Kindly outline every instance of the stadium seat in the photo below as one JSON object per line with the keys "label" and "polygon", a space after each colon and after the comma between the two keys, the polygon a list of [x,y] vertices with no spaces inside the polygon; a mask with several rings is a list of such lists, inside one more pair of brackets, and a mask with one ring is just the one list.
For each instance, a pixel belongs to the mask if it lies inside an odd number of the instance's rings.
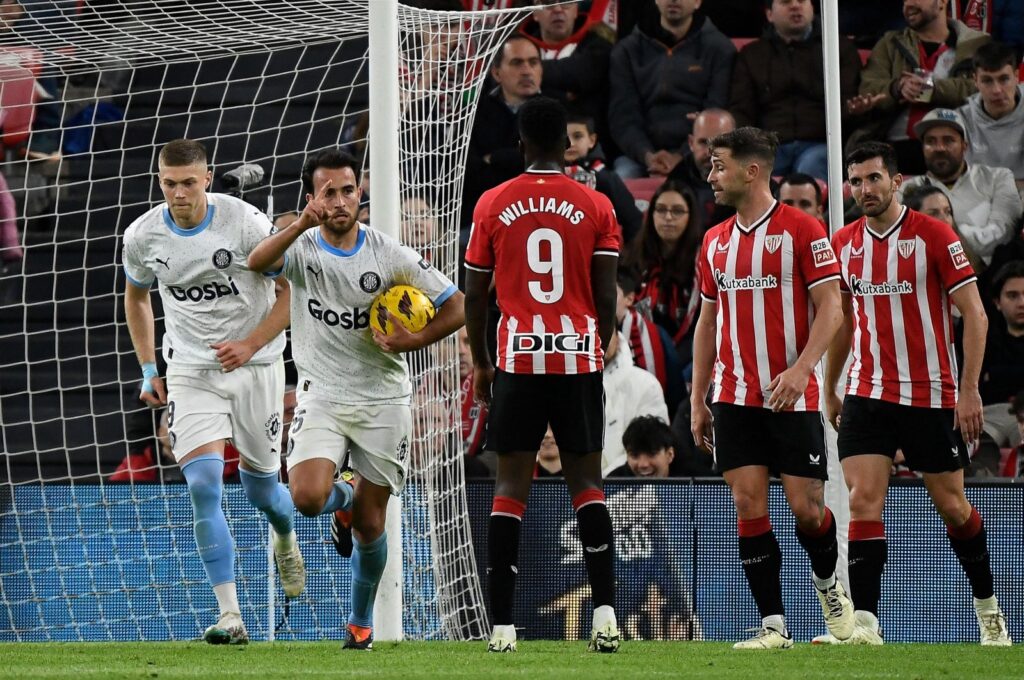
{"label": "stadium seat", "polygon": [[756,40],[758,38],[742,37],[737,38],[731,38],[732,42],[738,51],[742,49],[746,45]]}
{"label": "stadium seat", "polygon": [[637,208],[642,212],[646,211],[647,207],[652,196],[656,190],[666,179],[662,177],[644,177],[624,180],[625,185],[632,195]]}
{"label": "stadium seat", "polygon": [[0,144],[6,148],[20,145],[28,140],[34,115],[34,99],[35,79],[31,71],[20,66],[0,65],[0,126],[2,133]]}

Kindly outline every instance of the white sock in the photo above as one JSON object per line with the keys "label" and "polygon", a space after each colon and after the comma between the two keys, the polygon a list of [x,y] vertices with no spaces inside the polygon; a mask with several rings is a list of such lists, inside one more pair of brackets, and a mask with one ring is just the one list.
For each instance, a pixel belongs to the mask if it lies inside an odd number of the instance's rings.
{"label": "white sock", "polygon": [[516,640],[516,632],[514,624],[509,624],[507,625],[494,625],[492,631],[492,637],[499,636],[508,639]]}
{"label": "white sock", "polygon": [[784,615],[771,615],[762,618],[762,627],[767,628],[771,628],[784,634],[784,635],[788,633],[785,623]]}
{"label": "white sock", "polygon": [[812,570],[812,578],[815,586],[818,590],[823,591],[827,590],[835,586],[836,582],[835,572],[826,579],[819,578]]}
{"label": "white sock", "polygon": [[593,616],[593,621],[592,628],[597,629],[602,627],[609,622],[615,623],[616,621],[615,613],[613,607],[608,605],[604,605],[594,609]]}
{"label": "white sock", "polygon": [[271,532],[274,551],[278,553],[283,553],[290,550],[295,546],[297,539],[296,532],[293,530],[284,535],[280,535],[271,527]]}
{"label": "white sock", "polygon": [[974,603],[976,610],[986,612],[994,612],[999,610],[999,606],[995,595],[991,596],[991,597],[983,599],[974,598]]}
{"label": "white sock", "polygon": [[855,612],[856,624],[862,626],[866,627],[873,631],[878,631],[879,627],[879,623],[877,618],[873,613],[866,610],[856,610]]}
{"label": "white sock", "polygon": [[213,586],[213,588],[218,604],[221,615],[228,613],[240,613],[235,582],[230,581]]}

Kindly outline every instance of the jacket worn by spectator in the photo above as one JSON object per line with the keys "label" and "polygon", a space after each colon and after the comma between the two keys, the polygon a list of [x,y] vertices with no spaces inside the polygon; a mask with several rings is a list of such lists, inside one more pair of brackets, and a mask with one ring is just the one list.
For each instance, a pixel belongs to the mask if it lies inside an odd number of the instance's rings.
{"label": "jacket worn by spectator", "polygon": [[565,171],[568,176],[607,196],[612,203],[617,219],[622,231],[623,243],[630,243],[641,228],[642,216],[631,193],[623,181],[612,168],[606,165],[603,151],[599,143],[588,155],[577,162],[565,165]]}
{"label": "jacket worn by spectator", "polygon": [[[775,131],[782,142],[801,141],[824,142],[826,138],[824,78],[820,27],[816,23],[804,40],[786,42],[770,24],[761,38],[744,46],[737,55],[732,77],[729,110],[735,118],[737,127],[754,126]],[[861,65],[859,54],[851,41],[842,37],[839,45],[841,98],[844,102],[855,95],[859,84]]]}
{"label": "jacket worn by spectator", "polygon": [[1018,86],[1016,106],[1013,111],[997,120],[990,117],[984,109],[980,93],[972,95],[966,104],[958,109],[966,125],[967,139],[969,143],[967,158],[969,163],[980,163],[990,166],[1008,168],[1017,181],[1024,181],[1024,83]]}
{"label": "jacket worn by spectator", "polygon": [[568,39],[557,44],[547,43],[542,40],[537,22],[528,23],[521,32],[538,46],[542,57],[544,95],[559,99],[567,108],[580,111],[594,117],[600,136],[607,132],[606,117],[608,101],[608,77],[610,57],[614,40],[614,30],[602,23],[593,23],[585,16],[579,16],[573,33]]}
{"label": "jacket worn by spectator", "polygon": [[618,348],[611,360],[606,363],[603,375],[603,384],[606,397],[605,412],[605,445],[602,458],[602,475],[606,475],[613,470],[626,463],[626,452],[621,440],[625,429],[632,420],[641,415],[654,415],[668,422],[669,416],[661,385],[654,375],[634,365],[627,338],[620,333],[618,337]]}
{"label": "jacket worn by spectator", "polygon": [[630,35],[614,47],[611,56],[609,121],[614,139],[624,153],[639,163],[645,164],[645,153],[662,150],[685,154],[692,123],[686,115],[710,108],[724,108],[728,102],[729,84],[735,49],[731,41],[698,11],[689,32],[677,43],[661,26],[658,17],[641,21]]}
{"label": "jacket worn by spectator", "polygon": [[[902,74],[920,67],[921,42],[916,32],[907,28],[886,33],[873,48],[869,59],[861,74],[860,94],[881,94],[886,96],[873,110],[875,114],[857,138],[885,139],[887,130],[900,130],[901,134],[891,139],[906,139],[909,115],[907,103],[899,100],[896,92]],[[986,34],[969,28],[960,21],[950,21],[950,35],[947,43],[953,50],[952,64],[946,76],[935,78],[931,101],[921,107],[925,110],[933,108],[958,108],[975,92],[972,58],[978,47],[992,39]]]}
{"label": "jacket worn by spectator", "polygon": [[991,262],[993,253],[998,246],[1011,240],[1020,226],[1019,221],[1024,209],[1016,188],[1012,174],[1009,169],[969,163],[966,170],[950,188],[930,174],[910,178],[903,185],[900,192],[906,192],[909,188],[926,185],[936,185],[949,197],[958,231],[969,249],[987,264]]}

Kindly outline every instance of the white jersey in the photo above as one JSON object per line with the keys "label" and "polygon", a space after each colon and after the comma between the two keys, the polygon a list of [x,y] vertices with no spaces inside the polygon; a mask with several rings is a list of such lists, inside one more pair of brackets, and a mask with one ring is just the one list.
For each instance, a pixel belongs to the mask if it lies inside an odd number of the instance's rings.
{"label": "white jersey", "polygon": [[397,284],[411,285],[421,290],[439,307],[457,291],[455,285],[412,249],[377,231],[360,224],[357,242],[351,252],[338,249],[325,242],[318,228],[307,230],[287,250],[283,272],[292,284],[291,301],[292,354],[299,374],[298,390],[312,393],[327,401],[343,404],[409,404],[412,390],[406,363],[401,355],[385,352],[374,343],[369,323],[369,311],[373,301],[382,292]]}
{"label": "white jersey", "polygon": [[[210,345],[218,342],[244,339],[266,318],[276,299],[272,277],[250,270],[246,263],[249,252],[274,229],[268,218],[254,207],[240,199],[220,194],[207,194],[208,210],[204,221],[192,229],[183,229],[174,222],[166,205],[154,207],[132,223],[124,233],[123,266],[130,285],[149,287],[157,280],[165,314],[165,333],[162,344],[162,354],[169,367],[220,368],[220,363]],[[272,363],[281,356],[287,340],[282,333],[252,356],[249,363],[258,364]]]}

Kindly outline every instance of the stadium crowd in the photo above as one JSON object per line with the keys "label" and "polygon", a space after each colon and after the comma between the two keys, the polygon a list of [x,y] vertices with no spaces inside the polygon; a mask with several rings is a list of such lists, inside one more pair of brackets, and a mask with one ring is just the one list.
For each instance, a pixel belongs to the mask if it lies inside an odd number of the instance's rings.
{"label": "stadium crowd", "polygon": [[[533,12],[500,49],[479,100],[465,175],[462,246],[467,244],[473,206],[483,192],[523,172],[515,114],[523,102],[541,94],[559,99],[570,111],[565,171],[572,178],[607,195],[615,207],[625,246],[619,263],[618,335],[608,349],[605,475],[666,477],[716,474],[710,457],[695,447],[690,436],[689,394],[693,335],[700,306],[697,251],[705,232],[730,216],[731,209],[716,204],[706,178],[710,169],[709,138],[749,124],[776,132],[781,142],[773,168],[775,197],[828,224],[828,201],[843,200],[846,223],[860,217],[846,185],[840,197],[827,192],[825,99],[819,6],[811,0],[584,0],[557,4],[546,0],[402,0],[420,8],[454,11],[533,5]],[[981,383],[987,424],[968,474],[975,477],[1018,476],[1024,460],[1024,88],[1024,4],[1005,0],[907,0],[900,2],[839,0],[842,139],[847,150],[865,141],[887,141],[897,150],[905,204],[952,225],[977,273],[990,324]],[[471,367],[464,344],[460,349],[462,443],[470,475],[492,475],[496,464],[482,450],[486,409],[473,401]],[[137,437],[138,443],[110,479],[143,481],[174,473],[160,442]],[[18,32],[20,22],[64,21],[90,3],[37,3],[29,14],[15,0],[0,1],[0,32]],[[402,237],[427,255],[436,229],[432,196],[406,197]],[[6,267],[23,257],[15,200],[4,177],[0,175],[0,266]],[[45,73],[32,75],[37,129],[53,129],[51,101],[59,85]],[[62,152],[39,134],[10,146],[15,121],[2,121],[7,153],[46,159]],[[560,474],[547,445],[538,456],[537,476]],[[154,428],[142,413],[138,431]],[[16,61],[2,60],[0,68],[17,68]]]}

